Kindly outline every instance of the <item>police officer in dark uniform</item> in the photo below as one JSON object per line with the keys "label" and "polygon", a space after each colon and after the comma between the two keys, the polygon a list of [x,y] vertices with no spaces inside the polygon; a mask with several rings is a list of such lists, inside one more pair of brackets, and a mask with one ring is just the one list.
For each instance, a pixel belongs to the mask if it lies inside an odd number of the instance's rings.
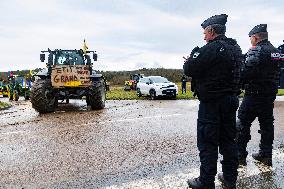
{"label": "police officer in dark uniform", "polygon": [[238,147],[238,153],[240,165],[246,165],[246,158],[248,154],[246,150],[247,144],[251,138],[250,131],[251,124],[257,116],[260,126],[259,134],[261,134],[260,149],[258,153],[252,154],[252,157],[257,160],[262,162],[267,165],[272,166],[272,148],[274,137],[274,124],[273,126],[274,119],[273,114],[274,102],[278,89],[280,73],[281,54],[279,52],[268,40],[267,24],[261,24],[254,27],[249,33],[249,35],[252,46],[247,53],[244,67],[241,73],[241,78],[245,92],[243,100],[238,112],[238,117],[239,119],[237,124],[238,130],[238,135],[237,139]]}
{"label": "police officer in dark uniform", "polygon": [[236,134],[236,112],[239,104],[238,95],[240,91],[240,87],[239,83],[240,77],[240,69],[243,57],[241,50],[235,39],[225,37],[227,15],[223,14],[213,16],[204,21],[201,25],[204,30],[204,39],[208,43],[200,48],[194,48],[190,56],[185,62],[184,67],[184,71],[186,75],[192,77],[192,82],[194,82],[194,93],[197,95],[200,102],[199,107],[197,125],[197,145],[200,152],[199,154],[201,163],[200,170],[200,177],[192,179],[187,181],[190,188],[201,189],[207,189],[215,188],[214,180],[217,173],[218,147],[223,156],[222,165],[223,174],[219,174],[218,177],[227,188],[234,189],[236,186],[238,162],[237,147],[235,140]]}
{"label": "police officer in dark uniform", "polygon": [[[284,44],[280,45],[278,48],[282,54],[283,52],[284,54]],[[284,43],[284,40],[283,41]]]}
{"label": "police officer in dark uniform", "polygon": [[[282,54],[281,57],[282,63],[281,68],[280,81],[279,85],[280,87],[278,88],[283,89],[284,89],[284,44],[283,44],[278,47],[278,48]],[[284,40],[283,41],[284,43]]]}

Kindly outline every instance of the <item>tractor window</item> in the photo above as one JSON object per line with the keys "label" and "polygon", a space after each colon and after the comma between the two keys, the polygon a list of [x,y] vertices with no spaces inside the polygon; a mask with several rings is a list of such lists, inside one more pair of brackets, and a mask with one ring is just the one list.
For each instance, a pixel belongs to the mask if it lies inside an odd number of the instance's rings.
{"label": "tractor window", "polygon": [[140,78],[139,75],[133,75],[132,78],[134,80],[137,82],[138,82]]}
{"label": "tractor window", "polygon": [[56,54],[55,60],[55,64],[58,65],[85,65],[85,63],[83,57],[76,51],[60,51],[62,52],[58,52],[58,54]]}
{"label": "tractor window", "polygon": [[57,63],[61,65],[66,64],[66,57],[59,56],[57,62]]}

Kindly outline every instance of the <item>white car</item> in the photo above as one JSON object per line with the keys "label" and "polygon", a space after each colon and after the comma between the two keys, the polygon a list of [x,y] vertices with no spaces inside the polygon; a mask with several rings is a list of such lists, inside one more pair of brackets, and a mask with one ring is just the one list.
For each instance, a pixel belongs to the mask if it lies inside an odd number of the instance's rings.
{"label": "white car", "polygon": [[176,84],[172,82],[168,81],[168,79],[164,77],[158,76],[147,76],[149,77],[145,77],[141,78],[137,84],[137,96],[139,96],[139,97],[143,95],[150,96],[153,100],[157,98],[155,97],[162,96],[167,96],[175,99],[177,94],[178,94],[178,88]]}

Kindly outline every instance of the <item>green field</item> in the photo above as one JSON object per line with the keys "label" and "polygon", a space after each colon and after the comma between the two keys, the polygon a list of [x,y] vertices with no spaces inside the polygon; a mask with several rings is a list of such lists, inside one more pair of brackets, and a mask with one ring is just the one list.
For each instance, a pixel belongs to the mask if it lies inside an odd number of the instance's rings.
{"label": "green field", "polygon": [[[149,97],[137,97],[136,92],[137,91],[124,91],[123,88],[125,87],[121,86],[110,86],[110,91],[107,91],[107,100],[138,100],[138,99],[142,100],[149,99]],[[177,99],[194,99],[193,94],[190,90],[190,83],[187,83],[187,93],[185,94],[181,94],[181,83],[177,83],[179,90],[178,94]],[[284,95],[284,89],[279,89],[279,91],[277,95],[280,96]]]}
{"label": "green field", "polygon": [[284,94],[284,89],[279,89],[278,92],[277,96],[283,96]]}
{"label": "green field", "polygon": [[0,109],[2,109],[10,106],[10,104],[3,102],[0,101]]}
{"label": "green field", "polygon": [[[124,91],[123,88],[125,87],[121,86],[110,86],[110,91],[107,92],[107,99],[110,100],[138,100],[138,99],[142,100],[149,99],[149,97],[139,97],[136,95],[136,91]],[[185,94],[181,94],[181,83],[177,83],[179,90],[178,94],[177,99],[193,99],[193,94],[190,90],[190,83],[187,83],[187,93]]]}

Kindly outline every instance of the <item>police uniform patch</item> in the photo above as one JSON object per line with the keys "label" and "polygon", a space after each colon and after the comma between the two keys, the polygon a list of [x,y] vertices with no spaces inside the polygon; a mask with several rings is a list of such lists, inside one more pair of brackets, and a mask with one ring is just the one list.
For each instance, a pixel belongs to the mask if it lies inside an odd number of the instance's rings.
{"label": "police uniform patch", "polygon": [[284,60],[284,54],[280,53],[271,53],[271,59],[274,60]]}
{"label": "police uniform patch", "polygon": [[193,56],[194,59],[198,57],[200,53],[199,52],[195,52]]}

